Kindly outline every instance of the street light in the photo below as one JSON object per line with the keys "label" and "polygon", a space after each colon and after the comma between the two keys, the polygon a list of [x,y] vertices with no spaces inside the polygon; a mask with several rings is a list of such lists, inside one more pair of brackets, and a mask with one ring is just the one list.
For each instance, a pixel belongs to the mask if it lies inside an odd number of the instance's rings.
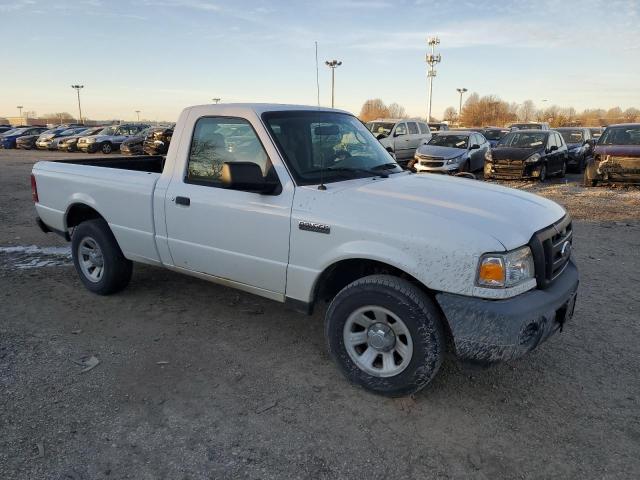
{"label": "street light", "polygon": [[78,104],[79,112],[79,123],[84,123],[82,117],[81,105],[80,100],[80,90],[85,87],[83,86],[85,85],[71,85],[71,88],[75,89],[77,93]]}
{"label": "street light", "polygon": [[458,124],[459,126],[461,122],[461,118],[462,100],[463,94],[469,90],[465,88],[458,88],[456,89],[460,96],[459,106],[458,115]]}
{"label": "street light", "polygon": [[137,115],[137,121],[140,122],[140,112],[142,111],[138,110],[135,110],[135,112]]}
{"label": "street light", "polygon": [[23,121],[22,116],[22,112],[23,106],[21,105],[19,105],[16,107],[19,111],[20,122],[22,125]]}
{"label": "street light", "polygon": [[212,101],[215,103],[213,104],[218,104],[221,100],[221,98],[219,98],[215,97],[217,98],[212,98]]}
{"label": "street light", "polygon": [[334,59],[335,60],[327,61],[325,63],[330,69],[331,67],[332,75],[332,98],[331,107],[334,108],[335,94],[335,70],[338,66],[342,65],[342,62]]}
{"label": "street light", "polygon": [[435,65],[441,62],[442,58],[440,54],[435,54],[435,46],[441,43],[439,37],[431,37],[426,41],[431,48],[431,53],[426,53],[426,63],[430,66],[427,75],[429,81],[428,104],[428,113],[427,122],[431,121],[432,101],[432,97],[433,79],[436,75]]}

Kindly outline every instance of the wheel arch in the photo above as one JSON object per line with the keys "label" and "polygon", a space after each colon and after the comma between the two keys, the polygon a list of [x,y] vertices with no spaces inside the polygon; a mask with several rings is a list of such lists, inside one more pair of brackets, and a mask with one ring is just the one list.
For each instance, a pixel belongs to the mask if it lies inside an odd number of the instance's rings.
{"label": "wheel arch", "polygon": [[67,232],[69,228],[72,228],[77,226],[84,221],[95,219],[102,219],[106,221],[106,218],[93,206],[83,202],[75,202],[70,204],[65,213],[64,222],[65,229]]}

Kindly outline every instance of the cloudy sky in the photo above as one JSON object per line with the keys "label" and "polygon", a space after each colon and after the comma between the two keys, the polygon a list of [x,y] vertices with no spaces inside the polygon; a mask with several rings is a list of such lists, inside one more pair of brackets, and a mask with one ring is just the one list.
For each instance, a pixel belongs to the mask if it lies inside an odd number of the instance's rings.
{"label": "cloudy sky", "polygon": [[214,96],[226,101],[316,104],[315,40],[319,44],[321,104],[330,105],[330,73],[323,60],[336,58],[344,62],[336,73],[336,106],[357,113],[365,99],[376,97],[403,105],[409,114],[425,116],[427,96],[425,55],[427,35],[439,35],[442,58],[434,84],[434,115],[438,117],[447,106],[457,106],[457,86],[482,94],[496,94],[505,100],[519,102],[530,98],[540,107],[544,98],[550,103],[574,108],[640,106],[640,0],[523,1],[331,0],[306,1],[216,0],[0,0],[0,34],[3,42],[0,65],[0,116],[17,115],[16,104],[41,114],[60,111],[77,112],[72,83],[83,83],[83,113],[92,118],[135,119],[135,110],[141,110],[143,118],[174,120],[183,106],[210,102]]}

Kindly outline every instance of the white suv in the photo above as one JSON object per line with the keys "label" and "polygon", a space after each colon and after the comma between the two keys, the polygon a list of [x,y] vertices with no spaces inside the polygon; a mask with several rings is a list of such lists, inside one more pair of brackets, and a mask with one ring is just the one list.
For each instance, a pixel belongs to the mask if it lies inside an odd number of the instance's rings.
{"label": "white suv", "polygon": [[423,121],[408,119],[378,119],[366,123],[367,127],[387,150],[395,155],[397,161],[403,168],[407,167],[408,162],[412,159],[417,148],[421,145],[428,143],[432,136],[429,126]]}

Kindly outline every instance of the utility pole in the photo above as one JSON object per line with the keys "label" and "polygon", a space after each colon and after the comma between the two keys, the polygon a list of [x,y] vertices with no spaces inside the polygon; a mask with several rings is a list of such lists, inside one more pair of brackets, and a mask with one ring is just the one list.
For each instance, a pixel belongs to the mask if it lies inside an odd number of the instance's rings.
{"label": "utility pole", "polygon": [[427,42],[432,51],[426,55],[426,62],[429,66],[428,70],[427,75],[429,81],[428,100],[428,111],[427,122],[431,121],[432,103],[433,80],[436,75],[435,65],[441,62],[441,55],[435,53],[435,46],[441,43],[439,37],[429,37]]}
{"label": "utility pole", "polygon": [[461,123],[462,100],[462,97],[464,93],[468,91],[468,89],[466,88],[458,88],[456,89],[460,96],[459,106],[458,115],[458,125],[462,124]]}
{"label": "utility pole", "polygon": [[214,104],[218,104],[220,102],[221,98],[212,98],[212,100]]}
{"label": "utility pole", "polygon": [[334,59],[335,60],[327,61],[325,63],[332,71],[332,98],[331,107],[334,108],[335,98],[335,70],[338,66],[342,65],[342,62]]}
{"label": "utility pole", "polygon": [[135,112],[137,115],[137,121],[140,122],[140,112],[141,112],[140,110],[136,110]]}
{"label": "utility pole", "polygon": [[21,105],[19,105],[16,107],[19,111],[20,122],[21,124],[23,123],[22,112],[23,106]]}
{"label": "utility pole", "polygon": [[77,93],[78,104],[79,112],[79,123],[84,123],[82,117],[81,105],[80,98],[80,90],[85,87],[83,86],[85,85],[79,85],[75,84],[77,85],[72,85],[71,88],[75,89]]}

